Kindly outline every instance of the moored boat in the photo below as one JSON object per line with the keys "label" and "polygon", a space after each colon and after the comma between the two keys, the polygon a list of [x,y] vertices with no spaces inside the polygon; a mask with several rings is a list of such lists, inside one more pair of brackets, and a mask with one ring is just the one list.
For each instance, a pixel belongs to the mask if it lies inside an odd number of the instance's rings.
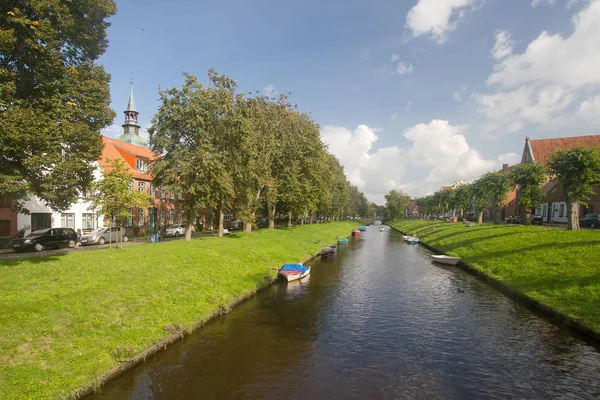
{"label": "moored boat", "polygon": [[291,281],[296,280],[302,278],[310,273],[310,267],[303,266],[302,264],[285,264],[279,271],[279,276],[280,276],[287,281]]}
{"label": "moored boat", "polygon": [[352,232],[352,236],[360,236],[360,232],[361,233],[359,230],[355,230],[353,231]]}
{"label": "moored boat", "polygon": [[358,230],[361,231],[366,231],[367,229],[367,227],[363,225],[359,226]]}
{"label": "moored boat", "polygon": [[339,239],[338,240],[338,244],[344,243],[348,243],[350,241],[346,238],[344,237]]}
{"label": "moored boat", "polygon": [[405,241],[409,244],[416,244],[420,241],[418,237],[412,236],[410,236],[405,239]]}
{"label": "moored boat", "polygon": [[328,246],[324,248],[323,248],[319,254],[320,255],[323,257],[326,257],[333,256],[336,254],[337,250],[337,246]]}
{"label": "moored boat", "polygon": [[462,260],[458,257],[454,257],[446,255],[431,255],[433,261],[443,264],[450,265],[455,265]]}

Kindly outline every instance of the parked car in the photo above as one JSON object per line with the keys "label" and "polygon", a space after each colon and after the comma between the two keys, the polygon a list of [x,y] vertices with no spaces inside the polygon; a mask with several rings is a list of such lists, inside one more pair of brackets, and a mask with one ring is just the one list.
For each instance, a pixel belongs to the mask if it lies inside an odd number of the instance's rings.
{"label": "parked car", "polygon": [[91,232],[83,234],[79,241],[83,245],[90,245],[95,244],[102,245],[109,242],[117,242],[117,239],[121,240],[119,233],[120,230],[122,230],[122,240],[127,243],[128,237],[127,232],[123,228],[119,227],[101,227]]}
{"label": "parked car", "polygon": [[[167,226],[165,231],[165,235],[167,236],[171,236],[178,237],[185,234],[187,228],[187,224],[172,224],[168,226]],[[193,226],[191,226],[192,232],[193,234],[195,230]]]}
{"label": "parked car", "polygon": [[33,250],[39,252],[47,248],[52,248],[67,247],[72,248],[76,246],[77,242],[77,234],[72,228],[48,228],[34,231],[22,239],[15,239],[13,242],[12,247],[15,252],[20,252],[29,250]]}
{"label": "parked car", "polygon": [[579,221],[580,228],[581,227],[597,228],[600,227],[600,214],[596,213],[590,213],[592,214],[587,214],[582,218]]}
{"label": "parked car", "polygon": [[534,225],[543,225],[543,217],[540,215],[536,215],[531,218],[531,224]]}
{"label": "parked car", "polygon": [[512,215],[507,218],[506,219],[506,224],[523,224],[523,217],[518,215]]}
{"label": "parked car", "polygon": [[240,221],[237,220],[233,220],[228,223],[228,229],[231,230],[237,230],[241,229],[241,225]]}

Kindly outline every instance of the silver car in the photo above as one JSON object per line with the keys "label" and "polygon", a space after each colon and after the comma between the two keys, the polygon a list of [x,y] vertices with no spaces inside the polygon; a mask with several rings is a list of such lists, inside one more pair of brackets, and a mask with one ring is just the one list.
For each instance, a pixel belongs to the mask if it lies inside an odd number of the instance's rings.
{"label": "silver car", "polygon": [[123,242],[128,242],[128,237],[126,232],[123,228],[117,227],[101,227],[91,232],[84,234],[80,239],[81,245],[86,245],[97,244],[101,245],[110,242],[116,242],[118,238],[121,241],[121,234]]}
{"label": "silver car", "polygon": [[[167,226],[165,231],[165,235],[167,236],[171,236],[178,237],[185,234],[187,228],[187,224],[172,224],[168,226]],[[191,226],[192,234],[195,231],[193,226]]]}

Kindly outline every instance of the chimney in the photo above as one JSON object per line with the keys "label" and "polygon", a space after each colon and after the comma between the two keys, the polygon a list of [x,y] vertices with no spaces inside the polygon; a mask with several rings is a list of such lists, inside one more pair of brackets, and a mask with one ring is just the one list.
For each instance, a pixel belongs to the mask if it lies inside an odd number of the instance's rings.
{"label": "chimney", "polygon": [[508,168],[509,164],[503,164],[502,169],[502,170],[506,170]]}

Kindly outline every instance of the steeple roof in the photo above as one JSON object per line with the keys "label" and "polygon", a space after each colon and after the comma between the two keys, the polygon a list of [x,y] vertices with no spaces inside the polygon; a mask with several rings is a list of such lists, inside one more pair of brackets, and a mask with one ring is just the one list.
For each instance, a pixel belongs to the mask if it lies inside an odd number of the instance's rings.
{"label": "steeple roof", "polygon": [[130,111],[137,112],[135,105],[134,99],[132,85],[130,88],[130,94],[127,109],[126,111]]}

